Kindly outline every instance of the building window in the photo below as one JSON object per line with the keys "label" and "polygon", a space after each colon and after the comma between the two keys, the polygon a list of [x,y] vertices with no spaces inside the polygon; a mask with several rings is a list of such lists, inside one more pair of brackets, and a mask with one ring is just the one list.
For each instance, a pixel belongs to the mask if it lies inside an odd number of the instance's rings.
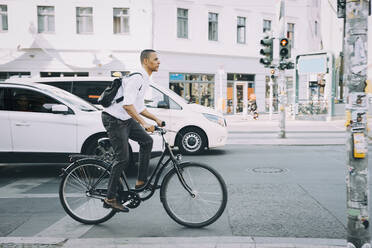
{"label": "building window", "polygon": [[88,77],[89,75],[89,73],[87,72],[40,72],[40,77]]}
{"label": "building window", "polygon": [[263,20],[263,33],[271,31],[271,20]]}
{"label": "building window", "polygon": [[294,32],[295,24],[291,23],[288,23],[287,30],[287,37],[290,41],[291,39],[291,47],[294,48]]}
{"label": "building window", "polygon": [[237,20],[237,43],[245,44],[246,42],[246,18],[244,17],[238,17]]}
{"label": "building window", "polygon": [[129,33],[129,9],[127,8],[114,8],[113,11],[113,30],[114,34],[120,34]]}
{"label": "building window", "polygon": [[2,71],[4,72],[0,72],[0,82],[10,78],[13,77],[20,77],[18,78],[25,77],[30,77],[31,75],[31,73],[29,72],[6,72]]}
{"label": "building window", "polygon": [[208,18],[208,36],[209,40],[213,41],[217,41],[218,39],[218,14],[216,13],[209,13]]}
{"label": "building window", "polygon": [[38,33],[53,33],[55,30],[55,24],[54,7],[52,6],[39,6],[37,7],[38,13]]}
{"label": "building window", "polygon": [[196,103],[205,106],[210,107],[214,107],[214,75],[210,74],[181,73],[170,73],[170,84],[169,88],[190,103]]}
{"label": "building window", "polygon": [[177,8],[177,37],[180,38],[188,38],[188,9]]}
{"label": "building window", "polygon": [[80,34],[89,33],[93,33],[93,8],[89,7],[76,7],[76,11],[77,29],[77,33]]}
{"label": "building window", "polygon": [[0,5],[0,31],[7,31],[8,29],[8,18],[7,9],[7,5]]}

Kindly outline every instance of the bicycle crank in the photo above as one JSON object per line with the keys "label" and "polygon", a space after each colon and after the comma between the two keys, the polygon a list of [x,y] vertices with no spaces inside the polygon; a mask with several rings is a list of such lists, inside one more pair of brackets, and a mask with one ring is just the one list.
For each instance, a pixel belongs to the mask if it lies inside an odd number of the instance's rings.
{"label": "bicycle crank", "polygon": [[141,201],[141,200],[139,196],[136,192],[132,191],[121,191],[119,194],[120,200],[122,204],[129,208],[136,208],[140,205]]}

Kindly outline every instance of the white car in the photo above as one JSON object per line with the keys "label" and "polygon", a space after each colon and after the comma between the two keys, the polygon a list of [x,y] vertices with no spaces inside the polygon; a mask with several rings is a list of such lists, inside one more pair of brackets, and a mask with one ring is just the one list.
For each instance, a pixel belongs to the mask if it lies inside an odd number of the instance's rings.
{"label": "white car", "polygon": [[[169,89],[162,87],[156,83],[152,83],[146,99],[146,105],[149,111],[165,121],[168,129],[176,132],[167,132],[167,139],[171,146],[177,146],[183,154],[195,154],[200,153],[206,148],[213,148],[225,145],[227,138],[227,131],[226,122],[222,114],[212,109],[196,104],[189,104],[181,97]],[[104,89],[111,83],[114,78],[110,77],[66,77],[50,78],[35,78],[21,79],[25,82],[36,82],[50,85],[64,89],[88,101],[93,104],[97,104],[97,99]],[[5,82],[12,82],[20,79],[9,79]]]}
{"label": "white car", "polygon": [[[67,155],[76,153],[91,154],[95,152],[97,145],[97,140],[107,135],[101,120],[101,111],[91,104],[76,96],[66,91],[49,85],[30,82],[24,82],[24,79],[18,79],[18,83],[0,83],[0,162],[42,162],[46,161],[51,162],[67,162]],[[154,134],[153,156],[161,154],[162,149],[162,141],[160,136]],[[139,148],[136,142],[130,141],[131,148],[132,152],[130,156],[135,161]]]}

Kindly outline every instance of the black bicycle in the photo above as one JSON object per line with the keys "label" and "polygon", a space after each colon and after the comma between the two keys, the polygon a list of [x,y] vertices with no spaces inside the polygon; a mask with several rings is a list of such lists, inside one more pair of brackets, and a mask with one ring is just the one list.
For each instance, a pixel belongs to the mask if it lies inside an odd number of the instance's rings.
{"label": "black bicycle", "polygon": [[[164,136],[168,130],[164,128],[156,127],[155,131],[160,133],[163,139],[164,150],[155,169],[147,182],[141,189],[131,189],[124,171],[120,179],[120,185],[117,198],[125,206],[132,209],[137,208],[142,202],[151,198],[157,189],[160,189],[160,200],[168,215],[176,222],[187,227],[197,228],[209,225],[216,221],[222,214],[227,204],[227,189],[224,180],[216,170],[206,165],[193,162],[182,162],[182,156],[174,154]],[[88,157],[74,156],[69,166],[63,170],[59,191],[60,202],[67,214],[77,221],[86,224],[96,224],[104,222],[113,217],[117,212],[116,210],[104,208],[103,201],[106,196],[108,183],[112,164],[98,157]]]}

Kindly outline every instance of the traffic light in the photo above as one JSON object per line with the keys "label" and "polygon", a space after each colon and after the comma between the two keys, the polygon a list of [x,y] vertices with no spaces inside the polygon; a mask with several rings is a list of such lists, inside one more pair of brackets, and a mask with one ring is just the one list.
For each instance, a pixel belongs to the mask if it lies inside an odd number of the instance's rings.
{"label": "traffic light", "polygon": [[270,65],[273,59],[273,38],[269,36],[267,36],[262,39],[261,39],[260,43],[263,48],[261,49],[260,50],[260,54],[263,55],[264,55],[264,57],[260,59],[260,63],[264,65],[266,67]]}
{"label": "traffic light", "polygon": [[286,38],[282,38],[278,41],[280,41],[279,46],[279,56],[280,60],[287,59],[291,57],[291,48],[290,41]]}

